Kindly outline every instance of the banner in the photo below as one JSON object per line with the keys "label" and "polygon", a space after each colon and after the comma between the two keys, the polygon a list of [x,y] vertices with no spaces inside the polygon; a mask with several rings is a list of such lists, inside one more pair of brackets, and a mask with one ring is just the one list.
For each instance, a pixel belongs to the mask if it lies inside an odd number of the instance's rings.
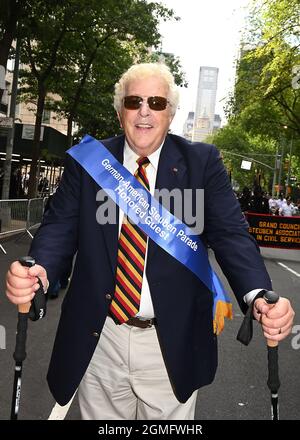
{"label": "banner", "polygon": [[287,217],[281,216],[261,214],[251,213],[244,213],[249,224],[249,232],[256,240],[259,246],[263,247],[267,247],[289,249],[294,249],[292,250],[300,249],[300,216]]}

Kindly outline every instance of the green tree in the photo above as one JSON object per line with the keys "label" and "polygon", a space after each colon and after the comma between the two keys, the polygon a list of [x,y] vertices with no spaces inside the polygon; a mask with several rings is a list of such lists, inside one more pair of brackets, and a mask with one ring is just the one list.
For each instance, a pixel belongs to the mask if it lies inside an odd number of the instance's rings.
{"label": "green tree", "polygon": [[[259,182],[263,187],[268,188],[273,177],[273,172],[276,150],[276,142],[265,135],[258,134],[254,135],[247,132],[242,125],[240,125],[232,120],[225,126],[207,140],[207,141],[216,145],[221,152],[225,166],[233,179],[238,182],[240,187],[246,186],[251,187]],[[241,164],[242,160],[247,160],[252,162],[251,170],[245,170],[241,168]]]}
{"label": "green tree", "polygon": [[185,74],[182,69],[181,62],[180,58],[173,54],[160,51],[154,51],[156,52],[146,53],[145,57],[142,57],[142,61],[147,62],[164,62],[170,69],[174,77],[176,84],[181,87],[187,87],[188,85],[187,80],[186,82]]}
{"label": "green tree", "polygon": [[297,83],[297,78],[300,62],[299,50],[300,44],[300,24],[299,17],[300,7],[299,0],[255,0],[253,9],[250,15],[248,27],[241,50],[241,54],[237,64],[237,74],[234,94],[229,98],[226,110],[230,127],[233,131],[242,130],[248,138],[253,154],[262,144],[266,149],[271,148],[270,154],[275,154],[277,146],[279,151],[286,154],[291,140],[293,140],[293,154],[300,154],[299,144],[300,126],[300,87]]}
{"label": "green tree", "polygon": [[36,115],[34,136],[33,143],[33,155],[31,165],[28,194],[30,198],[35,196],[36,192],[38,167],[38,161],[40,154],[40,136],[42,120],[46,97],[49,90],[49,85],[51,82],[51,77],[57,66],[67,63],[67,54],[60,50],[63,41],[67,33],[74,33],[74,27],[82,23],[82,17],[85,17],[85,1],[80,1],[71,0],[64,2],[47,2],[33,5],[29,15],[22,21],[22,27],[28,31],[23,41],[21,57],[23,63],[29,66],[30,70],[26,69],[23,73],[23,84],[24,88],[20,90],[25,100],[29,100],[36,103]]}
{"label": "green tree", "polygon": [[58,92],[62,99],[54,105],[53,109],[57,112],[78,124],[79,129],[76,135],[76,139],[86,133],[88,133],[99,138],[103,138],[121,133],[121,130],[113,106],[113,101],[114,85],[124,71],[135,62],[153,62],[159,61],[166,62],[169,66],[173,74],[178,85],[186,85],[184,75],[178,58],[171,54],[165,54],[155,52],[150,54],[147,46],[142,42],[132,41],[134,42],[120,42],[117,37],[108,39],[99,49],[97,54],[87,76],[84,86],[78,94],[76,73],[72,80],[72,72],[64,77],[65,82],[61,83],[61,88]]}
{"label": "green tree", "polygon": [[[26,13],[26,9],[28,5],[28,1],[24,0],[0,0],[0,66],[3,66],[6,70],[7,63],[13,40],[17,37],[17,24],[18,20],[22,18]],[[0,103],[2,98],[3,93],[4,89],[0,89]]]}
{"label": "green tree", "polygon": [[[252,11],[250,15],[248,27],[241,50],[241,54],[237,67],[237,77],[234,95],[229,102],[228,110],[229,115],[239,115],[245,108],[249,123],[248,128],[265,131],[266,129],[272,133],[281,131],[283,126],[287,126],[290,132],[300,135],[300,84],[297,86],[297,75],[296,68],[300,63],[300,5],[299,0],[256,0]],[[251,127],[251,118],[255,121]],[[267,117],[260,117],[262,114]]]}
{"label": "green tree", "polygon": [[[24,74],[24,84],[26,88],[23,92],[23,97],[28,101],[32,101],[36,98],[37,104],[35,134],[34,139],[34,154],[29,185],[29,196],[34,196],[36,189],[37,162],[40,154],[39,147],[40,130],[43,111],[48,92],[57,93],[61,82],[66,83],[67,76],[73,80],[73,95],[69,95],[68,118],[70,127],[76,118],[78,105],[87,81],[91,78],[90,72],[101,46],[112,38],[117,38],[120,43],[126,41],[146,44],[150,46],[157,46],[160,40],[158,25],[160,18],[167,19],[173,17],[173,11],[168,9],[157,3],[149,3],[144,0],[125,0],[121,2],[114,0],[104,0],[100,2],[96,0],[70,0],[57,4],[48,4],[38,10],[33,10],[24,25],[29,30],[24,47],[22,61],[30,66],[30,72]],[[71,87],[69,82],[68,88],[70,92]]]}

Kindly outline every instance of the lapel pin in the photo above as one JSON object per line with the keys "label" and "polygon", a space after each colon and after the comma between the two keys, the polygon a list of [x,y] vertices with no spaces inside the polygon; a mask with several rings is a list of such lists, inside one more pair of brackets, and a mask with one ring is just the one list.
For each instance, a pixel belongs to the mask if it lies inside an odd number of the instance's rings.
{"label": "lapel pin", "polygon": [[178,168],[175,167],[171,170],[175,173],[179,172],[178,171]]}

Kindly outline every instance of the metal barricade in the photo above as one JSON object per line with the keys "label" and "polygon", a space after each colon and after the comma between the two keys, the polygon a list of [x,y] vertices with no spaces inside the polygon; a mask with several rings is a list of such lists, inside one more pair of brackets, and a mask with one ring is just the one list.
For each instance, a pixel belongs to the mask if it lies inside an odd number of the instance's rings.
{"label": "metal barricade", "polygon": [[[33,238],[30,230],[38,226],[41,222],[43,216],[44,208],[47,198],[36,198],[34,199],[22,199],[0,200],[0,238],[17,233],[23,232]],[[2,244],[0,242],[0,248],[6,255],[6,252]]]}
{"label": "metal barricade", "polygon": [[[10,200],[0,200],[0,238],[7,235],[16,233],[24,231],[26,229],[27,217],[28,204],[28,200],[24,199],[12,199]],[[0,247],[3,252],[6,253],[2,245],[0,243]]]}
{"label": "metal barricade", "polygon": [[28,200],[24,199],[14,199],[10,200],[0,200],[0,221],[1,219],[0,233],[1,235],[11,233],[22,231],[26,228],[27,214]]}
{"label": "metal barricade", "polygon": [[43,216],[44,208],[44,199],[42,198],[34,198],[36,199],[32,199],[28,200],[28,207],[27,216],[26,231],[32,239],[34,237],[33,236],[30,231],[30,229],[32,229],[38,226],[41,222]]}

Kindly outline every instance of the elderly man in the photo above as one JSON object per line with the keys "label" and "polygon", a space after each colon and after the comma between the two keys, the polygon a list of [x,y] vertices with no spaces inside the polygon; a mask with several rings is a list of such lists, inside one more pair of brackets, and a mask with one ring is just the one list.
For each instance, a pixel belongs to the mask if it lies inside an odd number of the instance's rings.
{"label": "elderly man", "polygon": [[[39,276],[46,288],[49,280],[57,280],[66,263],[78,252],[69,290],[63,302],[61,315],[48,374],[49,387],[55,398],[62,405],[66,404],[79,386],[80,407],[83,419],[193,419],[198,388],[213,382],[217,364],[217,344],[212,315],[213,293],[188,266],[151,239],[134,223],[126,222],[126,216],[120,208],[117,221],[113,224],[98,224],[96,217],[98,184],[70,154],[66,159],[64,175],[47,214],[33,241],[30,252],[38,264],[29,269],[14,261],[7,275],[7,297],[17,305],[33,300]],[[153,195],[155,189],[179,190],[203,188],[205,192],[204,213],[204,229],[199,240],[212,248],[229,282],[243,312],[262,289],[271,289],[271,283],[254,241],[248,234],[246,224],[232,190],[218,150],[211,145],[189,142],[168,132],[178,104],[178,95],[172,74],[164,64],[136,64],[126,71],[116,85],[114,104],[125,135],[102,141],[108,152],[132,174]],[[264,335],[271,340],[280,341],[290,333],[293,319],[293,311],[288,300],[282,297],[273,308],[261,298],[255,300],[254,315],[262,324]],[[85,154],[89,160],[88,147]]]}

